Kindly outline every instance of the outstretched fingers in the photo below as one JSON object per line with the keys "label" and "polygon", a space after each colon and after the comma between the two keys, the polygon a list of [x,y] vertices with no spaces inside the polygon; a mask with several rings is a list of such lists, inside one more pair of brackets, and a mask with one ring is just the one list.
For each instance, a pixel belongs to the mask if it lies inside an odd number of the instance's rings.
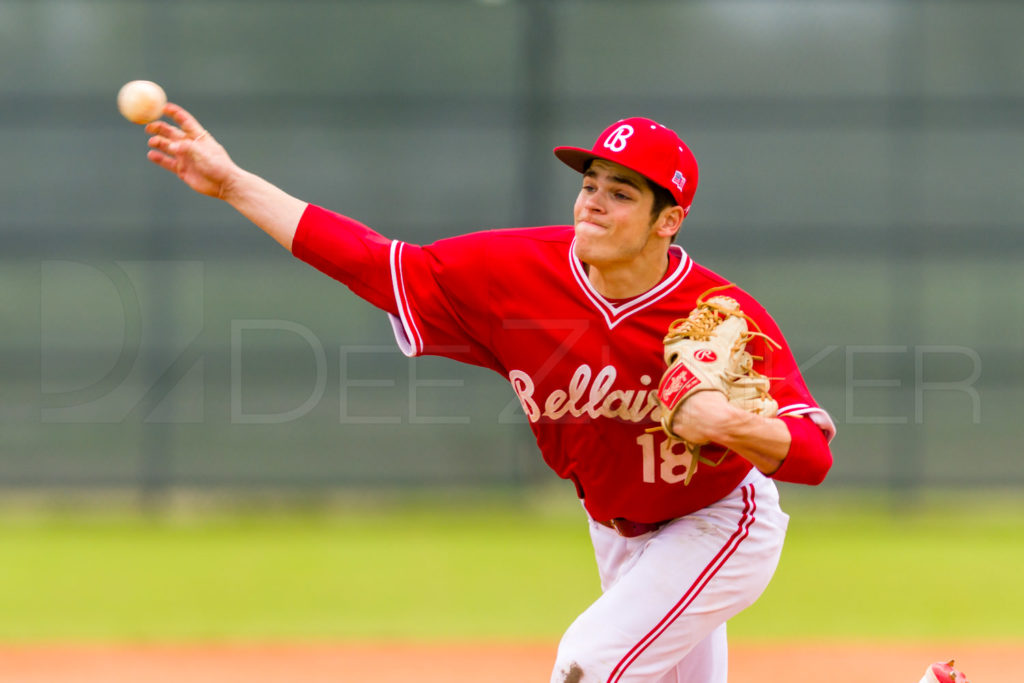
{"label": "outstretched fingers", "polygon": [[147,143],[151,149],[147,154],[148,159],[162,168],[177,173],[180,155],[182,151],[182,146],[186,144],[188,139],[184,132],[164,122],[155,122],[147,125],[146,130],[152,134]]}
{"label": "outstretched fingers", "polygon": [[177,164],[176,160],[159,151],[152,150],[147,153],[147,159],[159,166],[169,171],[176,173],[177,171]]}
{"label": "outstretched fingers", "polygon": [[146,125],[145,130],[148,134],[163,137],[172,140],[183,139],[187,137],[185,133],[180,129],[162,120],[157,120]]}
{"label": "outstretched fingers", "polygon": [[168,103],[164,108],[164,113],[177,123],[186,136],[193,139],[198,138],[206,132],[195,117],[179,105],[172,103]]}
{"label": "outstretched fingers", "polygon": [[147,141],[149,147],[162,153],[173,157],[180,155],[184,138],[177,139],[171,138],[161,135],[155,135]]}
{"label": "outstretched fingers", "polygon": [[202,194],[217,197],[222,195],[225,180],[232,170],[233,165],[223,148],[213,140],[196,119],[179,105],[168,103],[162,111],[171,121],[156,121],[147,125],[146,130],[151,136],[148,141],[149,151],[146,158],[156,165],[175,174],[192,189]]}

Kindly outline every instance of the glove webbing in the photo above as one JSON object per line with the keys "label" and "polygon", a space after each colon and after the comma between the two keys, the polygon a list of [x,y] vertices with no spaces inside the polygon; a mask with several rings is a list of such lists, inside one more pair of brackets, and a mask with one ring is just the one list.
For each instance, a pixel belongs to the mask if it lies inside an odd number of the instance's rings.
{"label": "glove webbing", "polygon": [[[681,338],[687,338],[706,342],[720,323],[730,316],[742,317],[754,329],[741,336],[731,349],[732,354],[743,348],[753,339],[757,337],[764,339],[766,343],[780,350],[781,345],[762,332],[756,321],[740,309],[737,301],[723,296],[736,306],[731,306],[708,300],[710,294],[735,286],[731,283],[708,289],[697,298],[695,309],[697,314],[673,320],[662,342],[666,344]],[[693,458],[683,484],[688,486],[700,462],[713,467],[720,465],[731,451],[727,449],[717,461],[701,455],[702,445],[681,440]],[[765,377],[752,368],[745,368],[748,374],[758,377]],[[665,431],[659,426],[646,429],[647,433]],[[761,356],[749,355],[752,360],[764,360]],[[733,378],[746,376],[731,371]]]}

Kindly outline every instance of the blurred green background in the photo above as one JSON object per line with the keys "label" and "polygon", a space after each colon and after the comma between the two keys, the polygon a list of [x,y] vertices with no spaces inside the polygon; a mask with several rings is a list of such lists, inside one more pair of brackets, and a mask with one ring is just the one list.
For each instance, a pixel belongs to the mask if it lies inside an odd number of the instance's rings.
{"label": "blurred green background", "polygon": [[[992,1],[470,0],[284,1],[0,0],[0,486],[3,490],[0,638],[331,637],[354,635],[554,637],[597,590],[590,553],[571,487],[558,486],[539,458],[515,397],[501,377],[439,359],[407,359],[396,349],[386,317],[290,256],[227,207],[193,193],[145,160],[145,134],[119,117],[113,100],[125,80],[150,78],[197,115],[241,164],[303,198],[352,215],[389,236],[419,243],[480,228],[567,222],[579,180],[549,153],[558,144],[588,145],[611,120],[650,115],[681,133],[701,163],[701,184],[680,241],[693,257],[755,293],[783,328],[813,391],[838,425],[833,472],[821,490],[784,489],[796,506],[790,544],[776,580],[757,608],[734,624],[733,634],[811,636],[838,633],[837,616],[872,605],[849,629],[867,636],[933,636],[936,598],[979,613],[958,623],[961,635],[1020,637],[1022,590],[1008,573],[1021,562],[1023,272],[1024,4]],[[518,600],[483,610],[495,584]],[[796,603],[818,611],[781,622]],[[894,624],[880,631],[880,608]]]}

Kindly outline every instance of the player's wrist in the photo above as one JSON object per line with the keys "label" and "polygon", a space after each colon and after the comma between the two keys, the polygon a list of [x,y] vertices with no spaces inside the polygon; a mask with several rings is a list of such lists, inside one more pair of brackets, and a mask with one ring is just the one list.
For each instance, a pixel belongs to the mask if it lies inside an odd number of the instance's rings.
{"label": "player's wrist", "polygon": [[232,165],[225,174],[220,184],[218,191],[217,198],[224,200],[230,204],[235,205],[242,200],[246,195],[245,188],[247,181],[251,183],[251,180],[246,177],[252,175],[236,165]]}
{"label": "player's wrist", "polygon": [[736,427],[732,424],[737,417],[731,413],[736,409],[729,404],[724,393],[717,390],[697,391],[684,399],[673,414],[671,425],[672,429],[671,436],[697,445],[701,445],[713,442],[722,443],[721,439],[726,437]]}

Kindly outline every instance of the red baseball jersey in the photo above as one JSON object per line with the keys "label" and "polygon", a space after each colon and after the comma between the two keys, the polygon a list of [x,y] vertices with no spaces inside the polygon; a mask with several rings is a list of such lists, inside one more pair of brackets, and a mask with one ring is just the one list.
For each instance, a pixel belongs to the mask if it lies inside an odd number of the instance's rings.
{"label": "red baseball jersey", "polygon": [[[590,283],[584,265],[573,255],[574,228],[563,226],[485,231],[441,240],[425,247],[386,239],[353,220],[313,206],[306,210],[293,243],[293,254],[350,286],[359,295],[390,313],[399,347],[408,355],[436,354],[497,371],[509,381],[524,410],[546,463],[561,477],[574,480],[589,513],[597,520],[624,518],[637,522],[657,522],[697,511],[730,493],[753,467],[746,459],[711,444],[701,454],[721,463],[714,467],[701,463],[689,485],[683,485],[692,458],[681,443],[648,428],[658,425],[657,383],[665,369],[662,339],[670,323],[690,312],[701,293],[729,282],[693,261],[678,244],[670,248],[670,268],[659,284],[641,295],[624,301],[607,300]],[[831,419],[814,401],[775,322],[749,294],[734,286],[721,293],[735,298],[763,332],[782,346],[777,350],[758,340],[752,343],[756,370],[772,378],[771,392],[794,438],[776,479],[818,484],[831,464],[826,440],[835,432]]]}

